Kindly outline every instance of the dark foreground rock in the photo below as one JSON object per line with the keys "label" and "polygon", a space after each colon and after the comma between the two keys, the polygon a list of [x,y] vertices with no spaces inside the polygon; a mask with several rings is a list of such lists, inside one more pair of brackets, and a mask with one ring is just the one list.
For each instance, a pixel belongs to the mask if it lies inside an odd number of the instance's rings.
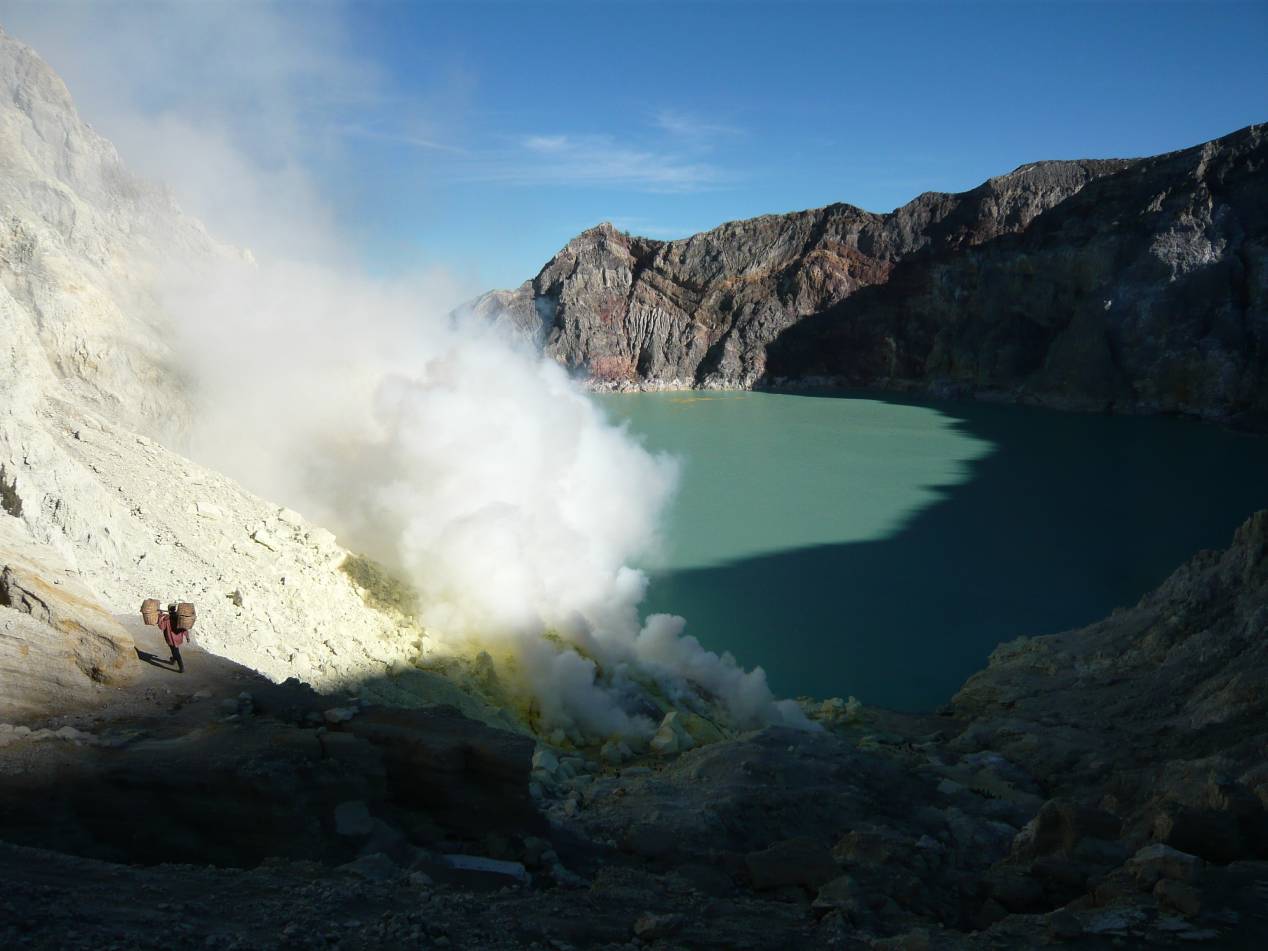
{"label": "dark foreground rock", "polygon": [[54,948],[567,948],[781,948],[1268,947],[1268,647],[1268,511],[1246,521],[1226,551],[1200,553],[1140,603],[1086,629],[1005,644],[938,717],[820,706],[822,731],[772,728],[614,766],[591,751],[535,752],[532,740],[476,723],[449,709],[384,710],[344,697],[337,706],[300,685],[233,682],[229,694],[166,695],[170,709],[120,723],[104,718],[0,728],[0,836],[14,844],[0,846],[0,946]]}
{"label": "dark foreground rock", "polygon": [[664,242],[624,235],[605,225],[580,234],[520,289],[490,293],[473,304],[475,312],[527,338],[560,363],[604,387],[729,387],[831,385],[984,396],[1074,409],[1180,413],[1231,419],[1255,428],[1268,424],[1268,184],[1263,172],[1268,140],[1261,124],[1197,147],[1146,159],[1032,163],[959,195],[928,193],[886,215],[845,205],[734,222],[684,240]]}
{"label": "dark foreground rock", "polygon": [[[467,719],[450,709],[365,712],[366,726],[355,731],[254,715],[223,717],[224,708],[210,698],[202,702],[207,718],[184,733],[107,730],[97,735],[68,728],[47,738],[30,734],[9,744],[9,755],[27,754],[22,766],[0,772],[0,835],[12,842],[138,865],[177,862],[249,867],[275,856],[337,864],[380,850],[408,863],[423,849],[464,852],[484,849],[488,836],[544,834],[548,829],[527,793],[532,741]],[[385,721],[394,726],[390,737],[382,732]]]}
{"label": "dark foreground rock", "polygon": [[953,702],[955,714],[973,723],[952,745],[964,750],[995,752],[1035,775],[1047,777],[1052,793],[1074,797],[1095,789],[1123,823],[1123,836],[1134,847],[1155,839],[1215,861],[1268,857],[1268,603],[1268,512],[1259,512],[1241,526],[1227,551],[1199,553],[1136,606],[1082,630],[1007,643],[994,652],[988,668],[968,680]]}

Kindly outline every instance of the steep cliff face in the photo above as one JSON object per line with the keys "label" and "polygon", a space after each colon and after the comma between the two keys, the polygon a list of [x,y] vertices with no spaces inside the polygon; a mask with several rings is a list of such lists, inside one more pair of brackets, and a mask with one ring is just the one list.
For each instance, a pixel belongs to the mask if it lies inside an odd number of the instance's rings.
{"label": "steep cliff face", "polygon": [[887,282],[814,315],[772,343],[766,370],[770,379],[826,377],[847,383],[905,388],[941,387],[1078,409],[1167,412],[1220,417],[1268,410],[1268,138],[1258,125],[1204,146],[1138,162],[1093,182],[1016,233],[958,251],[916,256],[897,265]]}
{"label": "steep cliff face", "polygon": [[885,282],[897,262],[920,250],[965,248],[1024,228],[1037,216],[1096,178],[1123,167],[1123,161],[1037,163],[958,195],[926,193],[890,215],[877,215],[843,203],[793,214],[733,222],[691,238],[669,242],[627,237],[605,223],[580,235],[551,260],[536,278],[514,291],[492,292],[475,303],[477,313],[513,327],[567,366],[587,373],[596,383],[728,386],[755,384],[763,374],[765,345],[806,315],[824,311],[864,287]]}
{"label": "steep cliff face", "polygon": [[504,323],[598,385],[740,387],[813,382],[909,389],[989,391],[1011,398],[1075,407],[1228,415],[1265,406],[1265,244],[1268,240],[1265,126],[1255,126],[1199,147],[1150,159],[1035,163],[959,195],[927,193],[888,215],[877,215],[846,205],[731,223],[685,240],[662,242],[624,236],[605,224],[577,236],[533,279],[514,291],[493,292],[475,303],[476,312]]}

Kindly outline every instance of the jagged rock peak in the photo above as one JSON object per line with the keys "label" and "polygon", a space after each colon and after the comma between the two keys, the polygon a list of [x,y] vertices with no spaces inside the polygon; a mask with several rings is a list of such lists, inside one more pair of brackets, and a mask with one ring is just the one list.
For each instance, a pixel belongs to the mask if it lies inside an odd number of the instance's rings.
{"label": "jagged rock peak", "polygon": [[174,210],[174,201],[165,189],[149,184],[126,170],[114,146],[82,119],[63,80],[31,48],[0,30],[0,112],[4,112],[0,130],[0,162],[8,177],[56,181],[109,212],[148,201]]}

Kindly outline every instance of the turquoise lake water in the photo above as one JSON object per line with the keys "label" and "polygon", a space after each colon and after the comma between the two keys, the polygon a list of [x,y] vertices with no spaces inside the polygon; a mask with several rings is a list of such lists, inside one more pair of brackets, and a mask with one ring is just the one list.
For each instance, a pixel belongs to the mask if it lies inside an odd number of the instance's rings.
{"label": "turquoise lake water", "polygon": [[779,695],[856,696],[866,704],[925,711],[943,704],[1001,641],[1082,626],[1137,600],[1200,548],[1224,547],[1244,517],[1268,504],[1268,440],[1189,421],[1081,415],[974,403],[935,403],[874,396],[837,397],[754,393],[649,393],[605,395],[599,399],[614,418],[626,420],[649,448],[670,451],[683,460],[681,488],[667,518],[665,550],[644,566],[653,579],[644,611],[678,613],[707,648],[731,651],[743,666],[762,666]]}

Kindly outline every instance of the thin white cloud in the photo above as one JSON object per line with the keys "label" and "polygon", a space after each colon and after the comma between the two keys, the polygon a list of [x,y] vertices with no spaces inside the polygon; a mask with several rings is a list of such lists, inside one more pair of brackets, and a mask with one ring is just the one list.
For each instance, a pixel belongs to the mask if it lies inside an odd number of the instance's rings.
{"label": "thin white cloud", "polygon": [[[707,158],[718,140],[744,135],[738,127],[703,119],[680,110],[663,109],[651,115],[643,135],[616,136],[609,133],[534,132],[504,139],[502,145],[472,154],[472,160],[456,173],[460,181],[525,186],[547,185],[620,188],[657,193],[684,193],[713,189],[735,181],[737,173]],[[678,234],[680,229],[648,226],[639,229],[643,234]]]}
{"label": "thin white cloud", "polygon": [[745,133],[738,127],[714,121],[706,120],[691,114],[671,109],[664,109],[655,113],[652,118],[652,125],[670,135],[702,146],[714,139],[739,137]]}
{"label": "thin white cloud", "polygon": [[427,136],[401,131],[376,129],[353,125],[339,127],[338,133],[346,137],[396,143],[427,151],[441,152],[456,155],[468,155],[468,150]]}
{"label": "thin white cloud", "polygon": [[537,135],[526,137],[523,141],[524,147],[530,151],[549,154],[556,154],[566,151],[569,147],[569,140],[567,136],[561,135],[555,135],[549,136]]}
{"label": "thin white cloud", "polygon": [[579,187],[620,187],[651,192],[689,192],[718,187],[733,179],[731,173],[713,164],[695,160],[679,151],[624,142],[609,134],[538,134],[519,136],[507,147],[476,158],[457,172],[460,181],[523,186],[564,185]]}

